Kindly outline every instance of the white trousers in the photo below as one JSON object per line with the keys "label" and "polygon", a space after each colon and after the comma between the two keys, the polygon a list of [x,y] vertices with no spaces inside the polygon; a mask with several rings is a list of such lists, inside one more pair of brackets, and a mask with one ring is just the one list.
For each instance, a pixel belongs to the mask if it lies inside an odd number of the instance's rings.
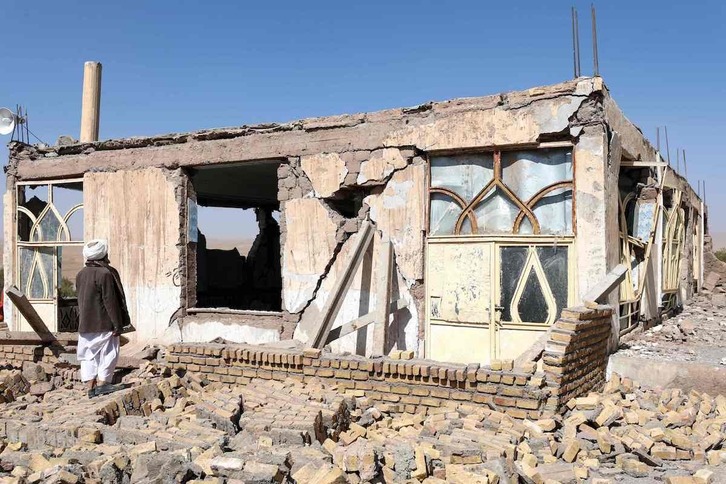
{"label": "white trousers", "polygon": [[77,356],[80,363],[81,381],[87,382],[96,378],[105,382],[111,382],[119,357],[120,338],[111,332],[102,332],[98,333],[80,333],[79,336],[77,350]]}

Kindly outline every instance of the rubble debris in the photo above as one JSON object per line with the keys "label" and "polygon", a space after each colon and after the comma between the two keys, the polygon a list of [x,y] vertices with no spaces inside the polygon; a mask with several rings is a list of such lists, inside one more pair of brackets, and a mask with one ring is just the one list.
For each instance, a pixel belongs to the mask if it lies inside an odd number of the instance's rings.
{"label": "rubble debris", "polygon": [[364,396],[349,386],[314,377],[306,379],[291,377],[281,381],[253,377],[246,384],[209,382],[203,374],[187,373],[172,374],[166,369],[149,363],[123,380],[132,387],[89,401],[80,385],[52,386],[40,396],[25,378],[22,370],[1,370],[0,377],[13,397],[0,406],[0,480],[15,483],[54,482],[62,483],[155,482],[354,483],[369,482],[478,483],[611,482],[644,478],[676,483],[719,482],[715,478],[726,474],[726,397],[692,391],[649,389],[614,373],[603,390],[569,400],[562,413],[536,419],[519,419],[488,407],[452,399],[417,413]]}
{"label": "rubble debris", "polygon": [[621,355],[668,361],[697,362],[717,366],[726,355],[726,287],[720,284],[713,287],[711,291],[706,291],[694,296],[687,306],[678,314],[665,320],[660,324],[641,333],[637,333],[630,337],[617,354]]}

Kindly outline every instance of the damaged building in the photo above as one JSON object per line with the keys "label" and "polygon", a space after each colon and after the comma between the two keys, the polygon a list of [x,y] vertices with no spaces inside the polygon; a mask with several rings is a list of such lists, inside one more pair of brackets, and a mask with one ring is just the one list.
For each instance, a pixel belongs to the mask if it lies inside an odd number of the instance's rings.
{"label": "damaged building", "polygon": [[[293,122],[48,147],[12,143],[4,204],[4,263],[7,288],[14,285],[24,294],[52,332],[75,331],[78,323],[73,291],[62,282],[85,239],[106,238],[110,243],[110,259],[121,275],[136,332],[129,337],[139,342],[164,344],[206,342],[221,338],[229,342],[256,344],[296,339],[305,345],[368,356],[402,349],[432,360],[468,363],[517,358],[545,335],[566,308],[594,301],[612,306],[611,349],[620,335],[680,307],[703,283],[703,246],[707,223],[705,205],[686,180],[668,165],[639,129],[624,116],[599,76],[487,97],[458,99],[372,113],[313,118]],[[254,210],[258,233],[248,251],[216,249],[198,224],[199,211],[210,206],[231,211]],[[13,331],[31,331],[22,314],[8,303],[5,320]]]}

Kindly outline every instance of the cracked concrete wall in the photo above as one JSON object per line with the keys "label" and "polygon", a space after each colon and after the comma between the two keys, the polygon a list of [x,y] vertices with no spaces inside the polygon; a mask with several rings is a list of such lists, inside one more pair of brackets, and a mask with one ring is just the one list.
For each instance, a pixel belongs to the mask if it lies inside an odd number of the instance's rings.
{"label": "cracked concrete wall", "polygon": [[[282,226],[283,268],[283,304],[287,311],[303,315],[294,337],[303,341],[310,339],[337,282],[350,260],[359,236],[358,231],[363,221],[369,218],[376,230],[375,243],[356,273],[332,327],[338,326],[374,310],[377,306],[375,290],[382,273],[377,256],[382,238],[390,240],[393,246],[395,273],[392,300],[404,299],[408,304],[407,308],[392,315],[389,327],[390,346],[400,349],[417,349],[420,329],[418,315],[422,301],[414,299],[410,289],[423,278],[423,248],[426,195],[426,167],[422,158],[415,155],[414,150],[405,147],[355,151],[332,154],[323,153],[292,160],[289,167],[280,171],[280,198],[284,222]],[[364,354],[371,353],[373,325],[342,338],[331,345],[335,350]],[[312,162],[330,162],[331,169],[323,169]],[[289,199],[292,194],[301,198]]]}

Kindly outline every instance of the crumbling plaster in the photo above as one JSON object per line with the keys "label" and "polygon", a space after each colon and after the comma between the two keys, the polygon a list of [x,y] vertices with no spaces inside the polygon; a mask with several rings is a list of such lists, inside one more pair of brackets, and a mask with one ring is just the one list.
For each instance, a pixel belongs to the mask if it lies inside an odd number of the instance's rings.
{"label": "crumbling plaster", "polygon": [[220,163],[282,158],[357,150],[374,150],[386,147],[413,146],[426,150],[455,149],[522,143],[536,143],[542,133],[569,133],[568,119],[588,97],[603,90],[602,80],[598,78],[584,78],[529,90],[476,98],[466,98],[371,113],[306,119],[285,124],[270,124],[140,138],[123,139],[56,147],[29,146],[16,143],[11,144],[11,158],[8,171],[22,179],[40,179],[78,176],[88,171],[102,169],[106,171],[131,170],[151,166],[172,168]]}

